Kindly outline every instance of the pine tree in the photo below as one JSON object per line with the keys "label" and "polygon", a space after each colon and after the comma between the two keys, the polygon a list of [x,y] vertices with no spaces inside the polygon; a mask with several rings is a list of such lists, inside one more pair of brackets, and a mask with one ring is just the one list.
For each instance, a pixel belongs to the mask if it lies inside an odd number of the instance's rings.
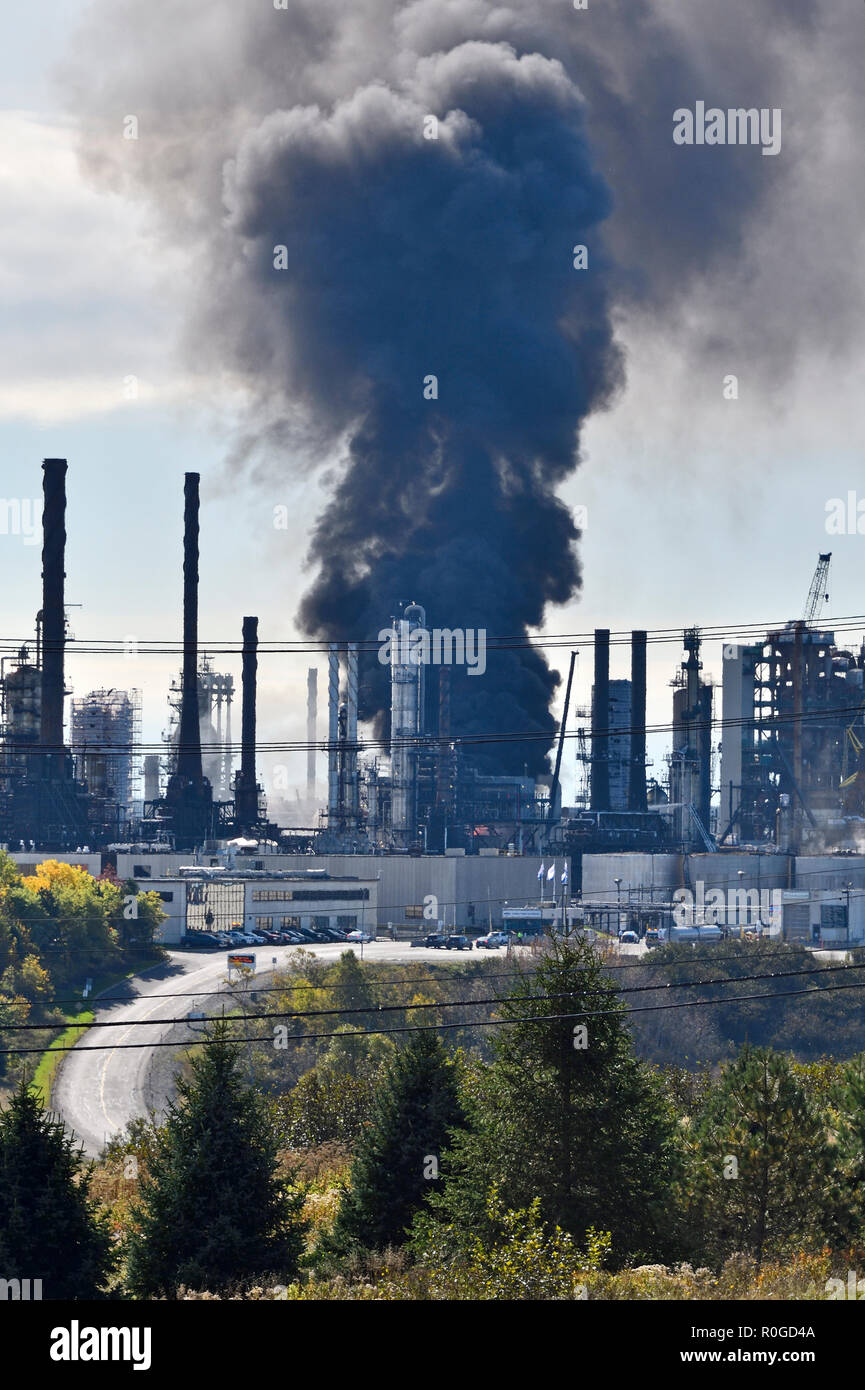
{"label": "pine tree", "polygon": [[826,1116],[809,1096],[786,1055],[769,1049],[745,1046],[708,1096],[703,1114],[696,1126],[686,1202],[695,1254],[718,1263],[734,1252],[750,1255],[758,1264],[767,1258],[783,1256],[792,1250],[817,1245],[841,1222],[836,1145],[832,1144]]}
{"label": "pine tree", "polygon": [[590,1227],[612,1234],[612,1259],[659,1254],[668,1186],[679,1159],[672,1110],[651,1072],[636,1060],[624,1019],[624,1009],[595,952],[586,942],[553,940],[538,968],[509,989],[509,1000],[499,1007],[504,1024],[496,1033],[493,1064],[478,1073],[469,1103],[469,1126],[457,1136],[445,1160],[445,1188],[429,1200],[437,1218],[457,1230],[477,1230],[494,1239],[488,1216],[488,1195],[494,1185],[508,1208],[526,1208],[538,1196],[542,1218],[582,1241]]}
{"label": "pine tree", "polygon": [[56,1300],[99,1298],[116,1262],[106,1218],[99,1215],[87,1189],[90,1169],[60,1122],[44,1111],[39,1099],[23,1080],[0,1116],[0,1277],[42,1281],[42,1298]]}
{"label": "pine tree", "polygon": [[191,1079],[178,1081],[178,1099],[171,1104],[133,1214],[135,1227],[128,1241],[127,1284],[135,1296],[174,1295],[180,1286],[216,1292],[264,1276],[294,1277],[303,1251],[306,1224],[300,1213],[305,1195],[277,1175],[278,1137],[267,1100],[242,1084],[237,1068],[238,1049],[227,1040],[224,1027],[220,1024],[193,1063]]}
{"label": "pine tree", "polygon": [[451,1129],[461,1123],[462,1117],[454,1064],[436,1034],[426,1031],[415,1033],[386,1066],[376,1097],[371,1123],[361,1140],[349,1174],[349,1188],[342,1200],[331,1235],[322,1243],[322,1253],[340,1253],[359,1248],[379,1250],[403,1244],[413,1217],[438,1176],[439,1163]]}

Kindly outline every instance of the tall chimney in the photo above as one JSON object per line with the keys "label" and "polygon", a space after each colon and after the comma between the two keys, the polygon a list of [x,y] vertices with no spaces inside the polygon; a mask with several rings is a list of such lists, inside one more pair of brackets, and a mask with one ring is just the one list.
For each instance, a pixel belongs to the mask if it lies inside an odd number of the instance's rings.
{"label": "tall chimney", "polygon": [[338,644],[330,643],[328,657],[328,812],[331,819],[331,824],[335,824],[339,803],[339,773],[338,769],[339,751],[339,698],[340,664]]}
{"label": "tall chimney", "polygon": [[200,783],[202,778],[202,766],[197,679],[198,645],[199,475],[198,473],[186,473],[184,487],[183,648],[182,689],[177,768],[177,774],[191,783]]}
{"label": "tall chimney", "polygon": [[64,660],[65,632],[64,588],[66,487],[67,460],[59,458],[46,458],[43,462],[42,637],[40,741],[44,751],[44,772],[49,776],[61,767],[63,752]]}
{"label": "tall chimney", "polygon": [[346,741],[347,745],[346,756],[347,801],[350,815],[355,821],[359,814],[359,799],[357,737],[359,686],[358,648],[357,643],[349,643],[347,651],[346,680]]}
{"label": "tall chimney", "polygon": [[158,800],[160,792],[160,760],[158,754],[147,754],[144,758],[144,801],[149,802],[154,802]]}
{"label": "tall chimney", "polygon": [[596,628],[594,635],[594,682],[591,713],[591,809],[597,811],[609,811],[610,805],[609,764],[609,651],[610,631]]}
{"label": "tall chimney", "polygon": [[631,652],[631,694],[629,792],[628,804],[630,812],[645,812],[647,808],[646,785],[646,674],[647,632],[635,629],[632,633]]}
{"label": "tall chimney", "polygon": [[317,733],[317,668],[308,668],[307,693],[307,799],[313,802],[316,792],[316,750],[315,745]]}
{"label": "tall chimney", "polygon": [[258,792],[255,767],[256,743],[256,698],[258,623],[258,617],[244,617],[242,629],[243,646],[242,651],[242,719],[241,766],[235,789],[235,817],[242,826],[253,826],[258,820]]}

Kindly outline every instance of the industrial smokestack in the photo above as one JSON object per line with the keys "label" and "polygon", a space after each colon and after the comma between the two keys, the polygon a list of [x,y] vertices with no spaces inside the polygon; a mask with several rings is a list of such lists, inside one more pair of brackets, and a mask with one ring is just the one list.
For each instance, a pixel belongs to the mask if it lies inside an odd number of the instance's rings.
{"label": "industrial smokestack", "polygon": [[339,752],[338,748],[339,734],[339,694],[340,662],[338,646],[332,642],[329,646],[328,665],[328,811],[331,823],[335,823],[339,804]]}
{"label": "industrial smokestack", "polygon": [[44,752],[44,771],[47,776],[57,771],[62,761],[63,735],[65,616],[64,600],[65,526],[66,497],[65,482],[68,461],[58,458],[48,458],[43,461],[43,469],[42,634],[40,741]]}
{"label": "industrial smokestack", "polygon": [[160,791],[160,760],[158,754],[147,754],[144,758],[144,798],[146,802],[154,802],[158,800]]}
{"label": "industrial smokestack", "polygon": [[202,779],[202,765],[197,681],[198,647],[199,474],[186,472],[184,488],[183,637],[182,699],[178,747],[177,774],[191,783],[200,783]]}
{"label": "industrial smokestack", "polygon": [[358,647],[356,643],[349,643],[347,654],[346,693],[346,766],[347,800],[349,813],[355,823],[359,813],[359,800],[357,738],[359,678],[358,671]]}
{"label": "industrial smokestack", "polygon": [[591,715],[591,810],[607,812],[610,808],[609,763],[609,630],[596,629],[594,635],[594,682]]}
{"label": "industrial smokestack", "polygon": [[631,812],[645,812],[647,808],[646,785],[646,672],[647,632],[635,629],[632,633],[631,650],[631,715],[629,789],[628,807]]}
{"label": "industrial smokestack", "polygon": [[317,668],[309,668],[307,686],[308,693],[307,702],[307,800],[314,800],[316,792],[316,750],[315,745],[317,734]]}
{"label": "industrial smokestack", "polygon": [[258,629],[258,617],[247,617],[243,618],[242,635],[243,639],[242,658],[242,725],[241,766],[235,787],[235,817],[242,826],[253,826],[258,820],[258,792],[255,767],[256,745],[256,696]]}
{"label": "industrial smokestack", "polygon": [[171,827],[177,849],[196,848],[213,830],[212,788],[202,771],[197,672],[198,656],[198,547],[199,525],[199,474],[188,472],[185,476],[183,622],[183,658],[181,707],[176,770],[169,779],[165,801],[170,811]]}

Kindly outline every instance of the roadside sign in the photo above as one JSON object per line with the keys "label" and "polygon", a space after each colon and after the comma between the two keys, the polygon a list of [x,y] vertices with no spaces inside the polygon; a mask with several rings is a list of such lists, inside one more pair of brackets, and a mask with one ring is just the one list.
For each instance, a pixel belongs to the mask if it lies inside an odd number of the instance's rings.
{"label": "roadside sign", "polygon": [[256,958],[255,953],[230,953],[228,956],[228,966],[229,970],[235,969],[255,971],[256,965]]}

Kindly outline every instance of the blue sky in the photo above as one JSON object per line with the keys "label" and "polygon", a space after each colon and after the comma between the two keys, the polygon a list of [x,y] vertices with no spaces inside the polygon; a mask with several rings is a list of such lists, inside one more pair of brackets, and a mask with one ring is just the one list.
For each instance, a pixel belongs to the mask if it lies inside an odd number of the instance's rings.
{"label": "blue sky", "polygon": [[[179,638],[182,474],[190,468],[202,473],[201,633],[205,642],[238,637],[243,614],[258,613],[262,639],[295,638],[294,613],[304,582],[302,559],[322,494],[320,482],[286,473],[282,489],[230,482],[224,466],[235,404],[222,383],[201,379],[177,351],[184,275],[190,270],[153,240],[141,209],[92,189],[77,170],[73,129],[52,74],[84,5],[58,0],[37,9],[6,6],[0,20],[5,75],[0,110],[0,449],[3,498],[38,497],[42,456],[69,458],[67,586],[72,631],[80,638]],[[819,550],[832,549],[831,614],[860,613],[863,536],[826,536],[826,501],[861,487],[861,352],[835,357],[804,342],[790,369],[769,392],[736,361],[702,360],[696,373],[681,326],[624,317],[618,328],[628,356],[628,385],[612,410],[588,423],[583,463],[561,493],[568,502],[589,507],[582,552],[584,587],[580,601],[548,615],[549,632],[782,620],[800,614]],[[72,654],[67,675],[77,694],[100,684],[142,687],[145,739],[156,739],[166,723],[166,686],[177,664],[169,658],[101,660]],[[267,657],[261,668],[260,732],[264,738],[304,738],[307,658]],[[39,547],[0,535],[0,582],[4,636],[28,637],[39,602]],[[649,719],[667,721],[678,648],[649,648]],[[578,665],[577,703],[587,703],[592,659],[589,650]],[[273,507],[288,503],[294,528],[287,533],[272,528]],[[739,371],[739,400],[723,400],[722,377]],[[709,673],[720,676],[720,646],[704,652]],[[613,675],[625,675],[625,655],[614,654]],[[123,396],[129,377],[137,378],[138,398]],[[861,283],[858,247],[849,274]],[[290,771],[303,780],[302,759]]]}

